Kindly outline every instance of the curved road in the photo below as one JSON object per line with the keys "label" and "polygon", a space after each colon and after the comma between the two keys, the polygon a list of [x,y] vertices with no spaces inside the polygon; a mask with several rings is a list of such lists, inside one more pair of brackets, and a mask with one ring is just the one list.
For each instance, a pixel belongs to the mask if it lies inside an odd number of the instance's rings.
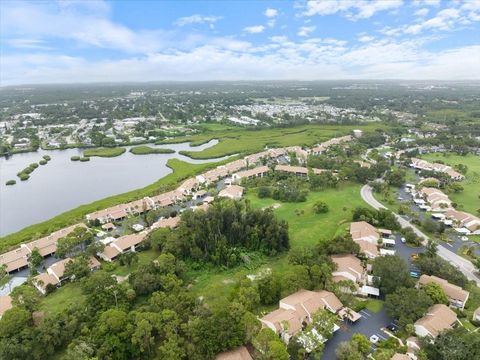
{"label": "curved road", "polygon": [[[449,262],[460,270],[468,279],[476,282],[478,287],[480,285],[480,278],[475,274],[476,270],[474,265],[466,259],[449,250],[443,246],[439,244],[437,254],[441,257]],[[368,185],[364,185],[361,189],[361,195],[362,199],[375,209],[387,209],[385,206],[375,199],[372,192],[372,188]],[[402,228],[411,227],[418,236],[422,238],[425,246],[429,238],[427,235],[422,232],[414,225],[397,214],[395,214],[396,217],[402,227]]]}

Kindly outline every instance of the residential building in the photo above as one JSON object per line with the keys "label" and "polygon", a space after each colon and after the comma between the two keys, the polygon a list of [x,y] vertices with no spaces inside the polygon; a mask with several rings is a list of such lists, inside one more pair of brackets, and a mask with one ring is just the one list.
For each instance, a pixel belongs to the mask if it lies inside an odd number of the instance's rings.
{"label": "residential building", "polygon": [[391,360],[411,360],[410,358],[407,354],[395,353],[391,358]]}
{"label": "residential building", "polygon": [[275,171],[285,172],[294,174],[297,176],[304,176],[304,177],[308,176],[308,168],[299,166],[281,165],[276,165],[275,167]]}
{"label": "residential building", "polygon": [[451,167],[447,165],[436,163],[431,163],[427,161],[420,159],[416,158],[412,158],[410,167],[420,170],[431,171],[445,173],[452,179],[455,180],[460,181],[465,179],[464,175],[460,174]]}
{"label": "residential building", "polygon": [[135,252],[137,247],[142,243],[148,233],[147,230],[139,233],[127,235],[120,237],[106,246],[103,251],[97,254],[101,258],[106,261],[110,262],[114,260],[119,255],[130,251]]}
{"label": "residential building", "polygon": [[433,211],[444,211],[452,207],[452,203],[449,197],[440,190],[435,188],[423,187],[419,192],[424,198],[431,207]]}
{"label": "residential building", "polygon": [[467,301],[469,297],[469,292],[456,285],[450,283],[446,280],[436,276],[423,274],[419,279],[417,284],[418,288],[430,283],[435,283],[441,287],[447,296],[452,307],[458,308],[463,310]]}
{"label": "residential building", "polygon": [[234,200],[238,200],[242,198],[244,190],[244,188],[238,185],[231,185],[221,190],[218,195],[220,197],[226,197]]}
{"label": "residential building", "polygon": [[255,168],[235,173],[232,176],[233,181],[237,183],[245,179],[249,180],[258,177],[262,177],[266,175],[270,170],[268,166],[260,166]]}
{"label": "residential building", "polygon": [[0,255],[0,266],[5,264],[9,273],[28,267],[28,258],[35,247],[44,258],[55,253],[56,249],[57,241],[71,233],[76,227],[85,227],[85,224],[76,224],[65,228],[64,228],[54,232],[47,236],[25,244],[21,244],[19,248]]}
{"label": "residential building", "polygon": [[465,212],[458,211],[454,209],[449,209],[445,212],[445,216],[453,221],[456,227],[462,227],[468,230],[469,233],[476,234],[480,234],[480,218]]}
{"label": "residential building", "polygon": [[357,284],[366,283],[366,273],[364,268],[360,260],[353,255],[348,254],[346,255],[335,255],[331,257],[332,261],[336,266],[336,270],[332,271],[333,281],[336,282],[344,280],[349,280]]}
{"label": "residential building", "polygon": [[414,327],[416,335],[422,337],[427,337],[435,338],[442,332],[451,329],[456,324],[457,320],[457,316],[455,312],[445,305],[441,304],[436,304],[428,309],[426,315],[421,318],[414,323]]}
{"label": "residential building", "polygon": [[279,335],[287,344],[291,337],[298,333],[308,324],[312,321],[313,316],[317,311],[325,309],[333,313],[338,313],[344,306],[333,293],[324,290],[316,292],[307,290],[301,290],[280,300],[278,309],[266,315],[260,319],[261,323],[272,330]]}
{"label": "residential building", "polygon": [[359,244],[361,252],[365,254],[369,258],[376,258],[379,254],[378,247],[379,241],[381,238],[379,232],[375,227],[364,221],[350,223],[350,233],[352,237],[353,241]]}
{"label": "residential building", "polygon": [[170,228],[172,229],[177,227],[180,220],[180,216],[176,216],[174,217],[166,218],[162,218],[153,224],[150,228],[151,229],[164,228]]}
{"label": "residential building", "polygon": [[225,352],[223,352],[217,355],[215,359],[218,360],[253,360],[253,359],[245,346],[241,346],[233,350]]}
{"label": "residential building", "polygon": [[10,296],[0,296],[0,319],[1,319],[5,312],[10,309],[12,308],[12,300]]}
{"label": "residential building", "polygon": [[[69,262],[74,261],[70,258],[66,258],[55,263],[48,267],[45,273],[42,273],[34,277],[32,283],[42,294],[46,294],[48,285],[52,285],[59,286],[63,281],[67,279],[65,275],[65,270],[66,266]],[[89,260],[88,265],[91,271],[99,269],[101,265],[95,257],[90,257]]]}

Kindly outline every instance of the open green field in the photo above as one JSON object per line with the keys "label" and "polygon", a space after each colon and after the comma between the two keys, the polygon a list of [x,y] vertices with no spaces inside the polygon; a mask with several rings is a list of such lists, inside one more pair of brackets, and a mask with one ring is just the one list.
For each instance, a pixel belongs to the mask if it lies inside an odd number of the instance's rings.
{"label": "open green field", "polygon": [[132,154],[136,155],[157,154],[168,154],[175,153],[175,151],[171,149],[159,148],[154,148],[149,146],[143,145],[141,146],[137,146],[133,147],[129,150]]}
{"label": "open green field", "polygon": [[65,283],[63,286],[57,289],[47,296],[43,297],[40,306],[40,310],[47,311],[53,313],[60,312],[68,308],[74,304],[78,304],[84,302],[84,296],[78,283]]}
{"label": "open green field", "polygon": [[450,153],[433,153],[431,154],[426,154],[421,156],[422,159],[433,162],[441,161],[448,165],[452,166],[458,164],[463,164],[467,166],[468,170],[466,174],[466,179],[460,183],[464,188],[464,192],[448,194],[451,200],[463,206],[462,210],[469,212],[477,216],[477,209],[480,209],[480,156],[470,154],[463,156]]}
{"label": "open green field", "polygon": [[112,148],[98,148],[85,150],[83,153],[84,157],[115,157],[121,155],[125,153],[126,149],[122,147],[116,147]]}
{"label": "open green field", "polygon": [[234,160],[236,158],[230,158],[224,161],[204,164],[192,164],[176,159],[172,159],[168,160],[167,165],[173,172],[152,184],[140,189],[102,199],[89,204],[83,205],[63,213],[51,219],[41,223],[32,225],[17,232],[0,238],[0,252],[5,251],[23,242],[38,238],[64,227],[83,221],[86,214],[118,204],[135,200],[147,196],[152,196],[171,189],[177,185],[183,180],[224,163]]}
{"label": "open green field", "polygon": [[[330,189],[319,192],[310,192],[305,203],[283,203],[270,199],[259,199],[254,189],[248,191],[246,197],[254,208],[262,208],[276,204],[281,204],[273,211],[279,218],[284,219],[289,223],[289,230],[291,247],[298,247],[314,245],[319,241],[328,241],[336,235],[344,233],[347,229],[352,216],[352,210],[356,207],[364,204],[360,196],[360,185],[354,184],[341,185],[338,189]],[[192,291],[198,296],[202,296],[210,302],[219,301],[228,297],[236,281],[248,274],[255,274],[268,268],[281,273],[288,271],[290,267],[286,253],[274,258],[262,258],[251,264],[223,271],[216,270],[193,273],[195,279]],[[312,208],[314,203],[321,200],[329,205],[329,212],[325,214],[314,214]]]}
{"label": "open green field", "polygon": [[230,128],[224,130],[212,131],[206,131],[203,133],[191,136],[178,137],[174,139],[166,140],[159,142],[164,144],[190,141],[194,145],[199,145],[207,142],[213,139],[219,139],[219,144],[201,151],[183,151],[179,153],[195,159],[204,159],[215,158],[233,154],[244,154],[262,151],[266,146],[273,147],[278,147],[294,145],[300,145],[311,146],[327,140],[331,138],[349,134],[354,129],[359,128],[366,132],[385,127],[380,124],[370,124],[366,125],[353,125],[349,126],[335,125],[306,125],[288,128],[278,128],[257,130]]}
{"label": "open green field", "polygon": [[[346,229],[348,224],[351,220],[352,210],[356,207],[364,204],[360,196],[360,185],[342,185],[337,189],[328,189],[324,191],[316,192],[310,192],[306,202],[298,203],[283,203],[269,198],[259,199],[253,190],[249,190],[247,197],[254,208],[263,208],[277,204],[278,207],[273,211],[278,217],[285,220],[289,223],[290,243],[292,247],[312,245],[321,240],[328,240],[339,234],[342,234]],[[315,214],[313,210],[313,205],[319,201],[323,201],[327,203],[329,207],[329,212],[325,214]]]}

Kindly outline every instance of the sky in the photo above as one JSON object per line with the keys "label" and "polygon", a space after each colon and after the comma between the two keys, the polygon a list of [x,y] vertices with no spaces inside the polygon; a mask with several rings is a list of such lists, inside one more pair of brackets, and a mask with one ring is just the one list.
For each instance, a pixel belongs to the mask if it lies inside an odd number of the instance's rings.
{"label": "sky", "polygon": [[149,81],[260,80],[402,79],[420,79],[461,80],[480,79],[480,0],[330,0],[308,1],[129,1],[74,0],[43,1],[1,0],[0,5],[0,86],[24,84],[98,82]]}

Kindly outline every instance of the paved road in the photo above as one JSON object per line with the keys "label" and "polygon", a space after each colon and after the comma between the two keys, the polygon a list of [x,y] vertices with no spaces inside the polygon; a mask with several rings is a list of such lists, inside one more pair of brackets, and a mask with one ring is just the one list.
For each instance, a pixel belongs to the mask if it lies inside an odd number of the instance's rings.
{"label": "paved road", "polygon": [[[441,245],[438,245],[438,255],[458,268],[468,279],[476,282],[479,287],[480,285],[480,278],[475,275],[476,268],[472,263]],[[386,207],[375,199],[372,193],[372,188],[368,185],[364,185],[361,190],[361,195],[362,199],[375,209],[387,209]],[[395,214],[400,224],[403,228],[407,227],[411,227],[418,236],[424,239],[424,246],[428,240],[428,236],[422,232],[414,225],[397,214]]]}

